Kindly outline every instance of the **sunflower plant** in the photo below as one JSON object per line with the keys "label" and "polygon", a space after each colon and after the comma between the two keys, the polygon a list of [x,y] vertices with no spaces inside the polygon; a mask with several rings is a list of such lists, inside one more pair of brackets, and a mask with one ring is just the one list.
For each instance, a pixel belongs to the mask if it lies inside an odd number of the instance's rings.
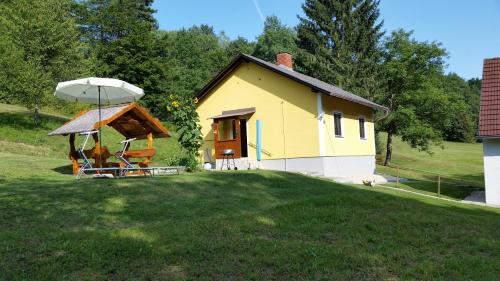
{"label": "sunflower plant", "polygon": [[197,169],[197,156],[199,156],[199,148],[201,147],[203,140],[201,132],[201,127],[198,123],[199,119],[196,108],[197,99],[194,99],[183,97],[176,95],[169,95],[167,106],[167,110],[171,116],[173,123],[177,127],[178,139],[183,149],[187,154],[189,158],[188,168],[192,170]]}

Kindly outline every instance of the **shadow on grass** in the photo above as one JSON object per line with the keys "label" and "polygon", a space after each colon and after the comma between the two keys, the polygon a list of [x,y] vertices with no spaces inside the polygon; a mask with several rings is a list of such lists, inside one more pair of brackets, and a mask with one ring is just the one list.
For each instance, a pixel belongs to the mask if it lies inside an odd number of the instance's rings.
{"label": "shadow on grass", "polygon": [[[0,250],[3,257],[0,267],[5,269],[7,279],[53,280],[58,279],[138,279],[142,280],[195,279],[213,280],[256,279],[351,279],[362,280],[385,279],[392,276],[402,279],[415,279],[421,276],[459,276],[485,280],[500,272],[497,254],[500,246],[496,241],[500,224],[497,211],[473,206],[469,207],[408,195],[397,196],[390,193],[355,188],[301,175],[273,172],[242,171],[192,174],[165,177],[120,180],[64,179],[51,180],[46,178],[8,179],[0,188]],[[478,266],[472,269],[461,266],[465,261]]]}
{"label": "shadow on grass", "polygon": [[60,125],[68,121],[67,118],[42,113],[40,114],[41,122],[39,126],[35,126],[33,117],[33,113],[27,111],[25,112],[0,112],[0,126],[5,127],[22,128],[20,129],[32,130],[36,129],[49,130],[54,128],[55,126]]}
{"label": "shadow on grass", "polygon": [[59,166],[52,169],[53,171],[58,173],[60,174],[69,175],[73,175],[72,164],[68,164],[70,165]]}

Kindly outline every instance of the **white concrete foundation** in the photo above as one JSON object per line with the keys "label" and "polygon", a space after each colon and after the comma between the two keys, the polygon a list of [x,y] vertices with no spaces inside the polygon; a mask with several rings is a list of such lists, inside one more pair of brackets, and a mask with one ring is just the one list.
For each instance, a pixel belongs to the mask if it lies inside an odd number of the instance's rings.
{"label": "white concrete foundation", "polygon": [[484,139],[483,142],[484,167],[485,187],[485,199],[487,204],[496,205],[500,205],[500,139]]}
{"label": "white concrete foundation", "polygon": [[[322,176],[332,178],[367,178],[374,175],[375,169],[375,156],[327,156],[323,157],[312,157],[296,158],[280,159],[256,161],[248,158],[239,158],[235,159],[235,165],[240,170],[253,169],[258,168],[263,169],[294,172],[303,173],[314,176]],[[222,162],[221,158],[216,160],[216,169],[221,169]],[[233,170],[233,163],[230,159],[230,165]],[[223,170],[227,169],[225,162]]]}

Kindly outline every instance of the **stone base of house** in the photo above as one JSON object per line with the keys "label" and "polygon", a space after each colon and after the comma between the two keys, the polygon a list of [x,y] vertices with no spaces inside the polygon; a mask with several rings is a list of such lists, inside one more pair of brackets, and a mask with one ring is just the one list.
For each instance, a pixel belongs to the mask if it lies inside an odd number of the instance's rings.
{"label": "stone base of house", "polygon": [[[341,177],[353,177],[374,175],[375,169],[375,156],[325,156],[323,157],[310,157],[298,158],[278,159],[257,161],[246,158],[237,158],[234,162],[230,159],[230,166],[232,170],[234,165],[240,170],[253,169],[257,168],[271,170],[295,172],[303,173],[315,176],[321,176],[334,178]],[[222,160],[218,158],[215,164],[216,169],[221,169]],[[227,169],[226,162],[224,159],[224,165],[222,169]]]}

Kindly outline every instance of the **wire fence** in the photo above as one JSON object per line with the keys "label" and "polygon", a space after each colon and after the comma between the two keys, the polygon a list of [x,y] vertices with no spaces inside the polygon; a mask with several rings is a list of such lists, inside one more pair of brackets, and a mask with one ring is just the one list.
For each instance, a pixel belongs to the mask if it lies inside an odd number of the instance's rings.
{"label": "wire fence", "polygon": [[389,185],[400,188],[410,189],[421,192],[434,194],[438,196],[444,196],[458,199],[462,199],[469,195],[474,191],[485,189],[482,174],[478,174],[473,176],[469,175],[459,176],[437,172],[415,169],[394,165],[389,166],[379,166],[378,172],[389,175]]}

